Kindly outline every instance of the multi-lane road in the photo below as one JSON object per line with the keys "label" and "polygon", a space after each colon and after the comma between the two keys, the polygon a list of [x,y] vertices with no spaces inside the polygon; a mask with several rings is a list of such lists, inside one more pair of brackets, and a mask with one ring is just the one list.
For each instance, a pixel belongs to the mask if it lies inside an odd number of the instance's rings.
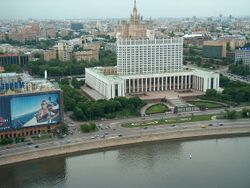
{"label": "multi-lane road", "polygon": [[[127,122],[135,122],[147,120],[154,120],[164,118],[178,117],[174,114],[163,115],[158,115],[146,117],[140,117],[123,119],[105,120],[101,121],[97,121],[98,131],[92,133],[84,134],[81,133],[77,130],[82,122],[74,122],[66,117],[66,121],[71,122],[70,127],[70,132],[74,133],[71,134],[62,139],[54,138],[49,140],[37,141],[30,145],[24,144],[19,144],[8,147],[10,148],[2,147],[0,149],[0,156],[13,155],[29,151],[34,151],[69,145],[80,143],[94,142],[98,140],[111,139],[121,137],[126,137],[137,136],[156,133],[166,133],[179,131],[203,129],[202,126],[212,124],[212,126],[207,126],[206,130],[207,129],[220,129],[225,127],[229,127],[242,126],[250,127],[250,124],[248,120],[238,120],[234,121],[224,120],[213,120],[205,122],[195,122],[183,123],[172,125],[161,125],[144,127],[128,128],[124,128],[120,125]],[[194,115],[215,114],[221,113],[224,110],[208,110],[210,111],[199,112],[195,112]],[[190,116],[190,114],[183,114],[180,116]],[[239,110],[242,108],[237,108],[234,110]],[[224,126],[220,126],[221,123]]]}

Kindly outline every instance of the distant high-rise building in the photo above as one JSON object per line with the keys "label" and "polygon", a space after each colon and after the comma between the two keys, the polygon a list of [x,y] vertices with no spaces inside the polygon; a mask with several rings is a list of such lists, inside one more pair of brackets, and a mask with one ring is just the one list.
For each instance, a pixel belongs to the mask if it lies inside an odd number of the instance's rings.
{"label": "distant high-rise building", "polygon": [[147,26],[142,20],[142,18],[139,13],[138,15],[136,4],[136,0],[134,0],[134,6],[133,11],[130,17],[130,22],[128,23],[123,23],[121,27],[121,32],[119,37],[122,38],[145,38],[147,34]]}
{"label": "distant high-rise building", "polygon": [[66,61],[70,61],[72,57],[72,47],[68,45],[66,41],[60,41],[58,44],[58,56],[59,60],[64,62]]}
{"label": "distant high-rise building", "polygon": [[237,50],[236,49],[235,55],[235,59],[236,63],[241,63],[247,65],[249,65],[250,67],[250,48],[241,48]]}
{"label": "distant high-rise building", "polygon": [[23,66],[28,64],[29,60],[29,59],[28,55],[24,55],[10,54],[0,54],[0,65],[19,65]]}
{"label": "distant high-rise building", "polygon": [[81,23],[71,23],[71,29],[75,31],[79,31],[83,29],[83,24]]}
{"label": "distant high-rise building", "polygon": [[224,41],[204,41],[203,46],[203,56],[209,58],[221,58],[226,57],[227,49],[226,49],[227,47],[227,43]]}
{"label": "distant high-rise building", "polygon": [[74,52],[73,54],[73,58],[77,61],[93,61],[98,62],[99,60],[99,51],[95,50],[89,50],[87,51],[82,51]]}
{"label": "distant high-rise building", "polygon": [[6,40],[6,34],[5,33],[0,31],[0,41],[2,41]]}
{"label": "distant high-rise building", "polygon": [[51,50],[46,50],[44,53],[44,61],[50,61],[56,59],[57,59],[57,50],[55,49],[49,49]]}

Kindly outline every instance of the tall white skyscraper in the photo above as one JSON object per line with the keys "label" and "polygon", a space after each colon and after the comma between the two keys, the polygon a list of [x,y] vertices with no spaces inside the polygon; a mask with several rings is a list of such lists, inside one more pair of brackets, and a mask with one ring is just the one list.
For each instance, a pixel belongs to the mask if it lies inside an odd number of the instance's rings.
{"label": "tall white skyscraper", "polygon": [[178,72],[182,71],[183,67],[183,38],[159,39],[150,39],[144,38],[146,39],[122,39],[118,40],[117,45],[117,71],[119,75],[129,75],[148,74],[167,73]]}

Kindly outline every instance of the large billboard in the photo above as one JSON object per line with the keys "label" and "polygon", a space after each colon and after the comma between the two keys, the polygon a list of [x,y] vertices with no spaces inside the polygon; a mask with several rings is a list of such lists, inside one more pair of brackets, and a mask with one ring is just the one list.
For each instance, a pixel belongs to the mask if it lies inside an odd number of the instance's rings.
{"label": "large billboard", "polygon": [[52,92],[50,93],[40,93],[24,95],[16,95],[10,96],[0,97],[0,131],[12,129],[17,129],[37,126],[59,124],[61,120],[60,92]]}

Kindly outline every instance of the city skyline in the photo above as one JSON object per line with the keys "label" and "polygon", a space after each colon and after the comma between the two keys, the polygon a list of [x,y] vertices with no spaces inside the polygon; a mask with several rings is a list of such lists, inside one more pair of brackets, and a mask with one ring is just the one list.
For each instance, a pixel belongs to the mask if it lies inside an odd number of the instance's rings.
{"label": "city skyline", "polygon": [[[36,19],[70,19],[93,18],[127,18],[128,16],[127,12],[131,9],[131,4],[132,0],[123,1],[107,0],[100,1],[94,0],[91,1],[87,0],[61,0],[60,3],[55,0],[45,0],[41,1],[23,0],[21,2],[17,0],[9,0],[1,3],[0,12],[0,19],[27,19],[31,18]],[[198,17],[206,17],[217,16],[220,14],[227,16],[232,15],[238,17],[245,16],[249,16],[248,8],[250,4],[248,0],[230,1],[222,0],[218,2],[214,0],[207,1],[189,0],[190,1],[184,0],[173,1],[167,0],[158,0],[154,1],[146,0],[138,0],[137,4],[141,14],[148,18],[151,17],[155,18],[164,17],[176,17],[176,18],[197,16]],[[240,12],[236,11],[240,9]]]}

